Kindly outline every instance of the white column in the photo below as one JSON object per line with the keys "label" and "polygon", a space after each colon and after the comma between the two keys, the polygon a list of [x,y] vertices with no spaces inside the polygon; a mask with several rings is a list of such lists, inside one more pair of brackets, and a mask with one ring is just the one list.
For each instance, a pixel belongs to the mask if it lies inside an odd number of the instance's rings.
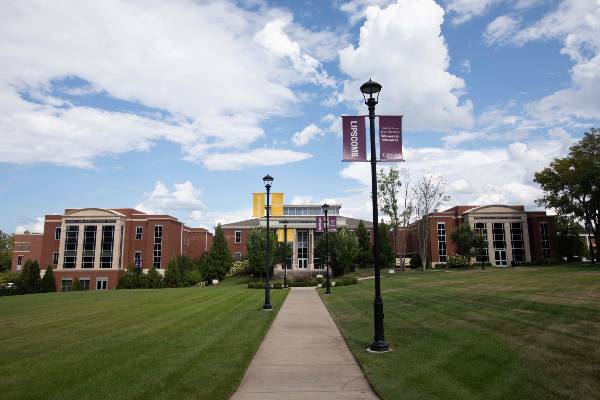
{"label": "white column", "polygon": [[525,261],[527,262],[531,262],[531,252],[529,239],[528,224],[527,219],[524,217],[521,218],[522,224],[522,229],[525,253]]}
{"label": "white column", "polygon": [[493,265],[495,265],[495,254],[493,244],[493,233],[492,235],[493,227],[493,223],[491,222],[485,222],[486,226],[487,235],[488,247],[488,256],[489,262]]}
{"label": "white column", "polygon": [[310,229],[309,232],[309,269],[313,270],[314,268],[314,233],[312,229]]}
{"label": "white column", "polygon": [[81,269],[82,264],[83,246],[84,232],[85,226],[84,224],[78,224],[78,230],[76,258],[76,264],[75,268],[77,269]]}
{"label": "white column", "polygon": [[113,242],[113,250],[112,269],[118,269],[118,263],[121,251],[120,247],[121,231],[121,222],[117,221],[116,225],[115,223]]}
{"label": "white column", "polygon": [[65,234],[66,226],[63,220],[61,223],[61,233],[59,243],[59,257],[57,269],[63,269],[64,257],[64,252]]}
{"label": "white column", "polygon": [[513,259],[512,246],[512,242],[510,226],[510,222],[505,222],[504,225],[504,231],[506,244],[507,264],[507,265],[511,265],[511,263]]}

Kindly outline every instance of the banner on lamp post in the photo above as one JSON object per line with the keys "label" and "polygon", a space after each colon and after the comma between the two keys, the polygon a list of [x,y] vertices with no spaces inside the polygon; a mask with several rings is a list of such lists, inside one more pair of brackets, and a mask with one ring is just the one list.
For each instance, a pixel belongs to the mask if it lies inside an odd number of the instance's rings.
{"label": "banner on lamp post", "polygon": [[366,141],[365,116],[342,116],[343,142],[343,161],[347,162],[366,161]]}
{"label": "banner on lamp post", "polygon": [[402,116],[379,116],[379,134],[380,156],[380,161],[385,162],[394,162],[403,161],[402,146]]}
{"label": "banner on lamp post", "polygon": [[[316,216],[316,222],[315,231],[321,233],[325,231],[325,217],[323,216]],[[335,216],[328,216],[328,232],[337,232],[337,217]]]}
{"label": "banner on lamp post", "polygon": [[337,217],[335,216],[328,216],[329,221],[328,224],[328,231],[331,232],[337,232]]}

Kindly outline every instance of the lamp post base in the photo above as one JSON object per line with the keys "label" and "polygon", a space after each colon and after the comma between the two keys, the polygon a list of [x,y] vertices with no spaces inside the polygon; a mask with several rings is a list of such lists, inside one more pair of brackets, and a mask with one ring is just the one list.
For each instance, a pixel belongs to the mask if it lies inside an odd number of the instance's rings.
{"label": "lamp post base", "polygon": [[263,310],[266,311],[271,311],[272,309],[272,305],[270,304],[264,304],[263,306]]}
{"label": "lamp post base", "polygon": [[384,341],[380,341],[382,342],[373,342],[367,350],[367,352],[372,353],[383,353],[392,351],[389,346],[389,343]]}

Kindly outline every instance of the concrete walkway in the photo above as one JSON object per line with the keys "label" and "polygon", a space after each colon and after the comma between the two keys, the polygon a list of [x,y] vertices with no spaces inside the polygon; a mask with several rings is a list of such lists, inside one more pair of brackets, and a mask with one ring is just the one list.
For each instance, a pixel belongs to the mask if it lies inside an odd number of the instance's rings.
{"label": "concrete walkway", "polygon": [[232,400],[308,399],[315,400],[344,399],[378,399],[371,389],[366,379],[336,326],[314,288],[292,288],[289,294],[247,371],[237,392],[233,395]]}

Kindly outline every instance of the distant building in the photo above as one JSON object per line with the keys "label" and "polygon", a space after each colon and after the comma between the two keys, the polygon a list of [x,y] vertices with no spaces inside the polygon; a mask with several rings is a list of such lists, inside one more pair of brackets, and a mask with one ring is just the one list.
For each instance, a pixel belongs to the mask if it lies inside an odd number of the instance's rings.
{"label": "distant building", "polygon": [[[276,232],[278,242],[284,242],[283,221],[288,221],[287,227],[288,231],[287,240],[292,246],[292,254],[291,267],[292,273],[308,274],[314,272],[323,273],[325,268],[323,260],[318,260],[314,255],[315,243],[325,233],[316,231],[316,218],[323,215],[322,206],[314,204],[310,205],[282,205],[283,209],[275,216],[270,216],[270,228]],[[248,237],[251,230],[259,227],[266,228],[266,217],[260,217],[222,225],[228,246],[233,256],[238,259],[246,256]],[[352,231],[357,228],[360,220],[340,215],[341,204],[332,204],[329,208],[328,216],[336,218],[337,229],[346,228]],[[362,221],[370,234],[372,223],[368,221]],[[282,267],[276,267],[275,274],[279,274],[283,271]]]}
{"label": "distant building", "polygon": [[477,261],[484,261],[496,266],[504,266],[511,265],[512,261],[516,263],[538,261],[555,258],[552,242],[554,231],[554,217],[547,215],[545,211],[526,211],[523,205],[503,205],[465,206],[461,205],[440,212],[436,212],[410,226],[407,232],[397,236],[402,237],[408,234],[408,254],[418,254],[418,230],[419,224],[427,223],[429,227],[429,258],[433,264],[440,263],[445,263],[450,255],[456,254],[456,245],[450,237],[460,224],[465,223],[471,226],[474,231],[483,235],[487,241],[487,248],[477,257]]}
{"label": "distant building", "polygon": [[25,262],[30,259],[38,261],[43,272],[47,266],[53,267],[57,290],[69,291],[74,278],[79,278],[82,289],[91,290],[103,290],[115,288],[120,277],[128,267],[136,266],[147,270],[153,266],[162,272],[173,256],[185,255],[195,258],[209,250],[214,236],[204,228],[189,228],[173,216],[147,214],[131,208],[117,209],[83,208],[85,209],[66,209],[64,215],[45,215],[44,234],[15,234],[12,271],[20,271]]}

